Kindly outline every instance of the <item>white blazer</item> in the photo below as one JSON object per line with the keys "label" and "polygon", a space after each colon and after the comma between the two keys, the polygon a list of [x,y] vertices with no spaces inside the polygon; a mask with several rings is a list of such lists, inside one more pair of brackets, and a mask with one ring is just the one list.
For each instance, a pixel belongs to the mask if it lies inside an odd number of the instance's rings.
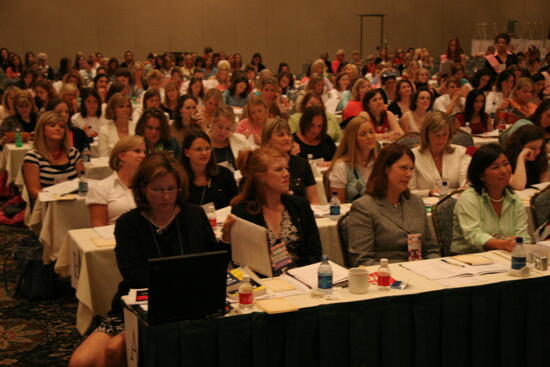
{"label": "white blazer", "polygon": [[466,152],[466,148],[461,146],[450,144],[454,149],[454,153],[443,153],[443,172],[442,176],[437,169],[434,160],[428,148],[424,152],[420,152],[420,147],[416,147],[412,149],[415,159],[415,168],[411,180],[409,184],[409,188],[413,194],[424,197],[429,196],[429,191],[435,187],[436,182],[444,178],[448,181],[448,187],[452,189],[460,188],[466,184],[467,180],[467,171],[471,157]]}
{"label": "white blazer", "polygon": [[[119,137],[117,131],[114,121],[110,120],[107,124],[101,127],[100,128],[98,136],[98,148],[100,157],[109,157],[112,150],[118,141]],[[129,135],[134,135],[135,131],[136,123],[133,121],[129,121]]]}

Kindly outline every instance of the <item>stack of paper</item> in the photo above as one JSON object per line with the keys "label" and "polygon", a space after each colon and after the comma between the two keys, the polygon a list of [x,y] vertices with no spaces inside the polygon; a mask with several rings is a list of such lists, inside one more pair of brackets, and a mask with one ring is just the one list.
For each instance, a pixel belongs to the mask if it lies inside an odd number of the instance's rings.
{"label": "stack of paper", "polygon": [[[318,204],[320,205],[311,205],[311,208],[313,212],[315,217],[319,218],[326,217],[330,216],[330,205],[326,204],[327,205],[322,205]],[[340,213],[341,215],[345,214],[350,210],[351,206],[351,204],[341,204],[340,209]]]}
{"label": "stack of paper", "polygon": [[[291,269],[287,271],[287,273],[313,289],[318,288],[318,270],[321,262],[305,266]],[[331,261],[329,261],[332,269],[333,275],[333,284],[335,285],[342,282],[348,279],[349,270]]]}

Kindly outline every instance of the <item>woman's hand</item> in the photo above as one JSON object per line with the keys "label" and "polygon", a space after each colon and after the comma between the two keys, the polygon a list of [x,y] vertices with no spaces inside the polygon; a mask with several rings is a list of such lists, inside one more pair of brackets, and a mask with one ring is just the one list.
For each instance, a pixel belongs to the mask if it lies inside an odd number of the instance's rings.
{"label": "woman's hand", "polygon": [[296,142],[292,142],[292,144],[290,152],[291,155],[299,155],[300,151],[300,145]]}
{"label": "woman's hand", "polygon": [[222,234],[221,238],[222,242],[229,243],[230,243],[231,239],[231,228],[232,226],[235,222],[235,217],[231,214],[229,214],[224,223],[222,227]]}
{"label": "woman's hand", "polygon": [[535,159],[536,158],[535,153],[533,150],[527,147],[524,147],[520,153],[518,157],[518,158],[523,160],[524,161],[531,161]]}
{"label": "woman's hand", "polygon": [[510,101],[509,99],[505,99],[497,108],[497,110],[508,109],[510,106]]}

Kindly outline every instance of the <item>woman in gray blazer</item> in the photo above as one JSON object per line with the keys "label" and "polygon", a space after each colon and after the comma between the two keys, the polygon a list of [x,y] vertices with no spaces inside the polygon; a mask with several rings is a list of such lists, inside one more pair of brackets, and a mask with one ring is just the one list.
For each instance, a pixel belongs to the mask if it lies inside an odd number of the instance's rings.
{"label": "woman in gray blazer", "polygon": [[401,144],[394,143],[387,146],[379,153],[365,191],[366,195],[354,201],[349,215],[345,222],[349,236],[348,256],[351,264],[356,265],[374,265],[382,258],[388,258],[390,262],[400,262],[409,260],[408,241],[409,235],[419,234],[421,242],[421,258],[432,258],[440,256],[440,251],[429,226],[422,199],[409,193],[408,185],[414,171],[414,156],[409,148]]}

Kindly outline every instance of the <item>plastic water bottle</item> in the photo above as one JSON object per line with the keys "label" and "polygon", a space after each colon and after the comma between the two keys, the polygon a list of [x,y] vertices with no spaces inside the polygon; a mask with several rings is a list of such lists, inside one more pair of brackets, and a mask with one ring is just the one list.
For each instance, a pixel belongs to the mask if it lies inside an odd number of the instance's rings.
{"label": "plastic water bottle", "polygon": [[240,285],[239,290],[239,309],[242,311],[248,311],[252,310],[254,302],[254,298],[253,287],[250,282],[250,276],[245,274],[243,277],[243,284]]}
{"label": "plastic water bottle", "polygon": [[83,196],[84,196],[87,194],[88,188],[88,183],[86,178],[85,171],[81,171],[80,174],[78,189],[78,193]]}
{"label": "plastic water bottle", "polygon": [[91,161],[91,152],[88,146],[87,146],[83,149],[82,154],[82,162],[85,163],[90,163]]}
{"label": "plastic water bottle", "polygon": [[15,134],[15,146],[18,147],[22,147],[23,145],[23,140],[21,132],[22,131],[18,128],[17,127]]}
{"label": "plastic water bottle", "polygon": [[328,294],[332,293],[333,283],[333,274],[331,266],[329,262],[328,255],[323,255],[321,263],[318,269],[318,289],[322,292]]}
{"label": "plastic water bottle", "polygon": [[522,270],[526,265],[526,254],[525,250],[523,246],[523,237],[516,237],[516,244],[513,249],[511,253],[511,274],[521,275]]}
{"label": "plastic water bottle", "polygon": [[378,278],[377,282],[380,290],[389,290],[390,286],[391,271],[388,265],[388,259],[384,258],[383,257],[380,261],[380,266],[377,271]]}
{"label": "plastic water bottle", "polygon": [[331,218],[335,220],[337,220],[340,215],[340,201],[338,197],[337,192],[332,192],[332,195],[329,204],[329,213]]}
{"label": "plastic water bottle", "polygon": [[448,180],[444,179],[442,179],[441,184],[440,192],[440,196],[444,196],[448,194],[449,192]]}
{"label": "plastic water bottle", "polygon": [[469,134],[471,134],[471,129],[470,122],[465,122],[465,124],[464,131],[468,133]]}
{"label": "plastic water bottle", "polygon": [[307,159],[310,164],[312,163],[313,159],[313,153],[312,155],[311,153],[307,155]]}

